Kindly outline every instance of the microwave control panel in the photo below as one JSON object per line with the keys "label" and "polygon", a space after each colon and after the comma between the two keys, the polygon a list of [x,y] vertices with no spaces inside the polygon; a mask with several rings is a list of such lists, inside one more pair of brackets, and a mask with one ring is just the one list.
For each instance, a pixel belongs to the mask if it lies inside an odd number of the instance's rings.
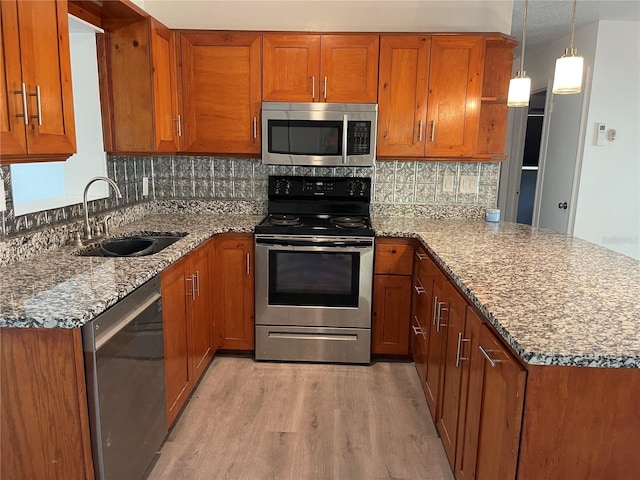
{"label": "microwave control panel", "polygon": [[348,121],[347,144],[347,155],[367,155],[370,153],[371,141],[370,142],[371,134],[371,121]]}

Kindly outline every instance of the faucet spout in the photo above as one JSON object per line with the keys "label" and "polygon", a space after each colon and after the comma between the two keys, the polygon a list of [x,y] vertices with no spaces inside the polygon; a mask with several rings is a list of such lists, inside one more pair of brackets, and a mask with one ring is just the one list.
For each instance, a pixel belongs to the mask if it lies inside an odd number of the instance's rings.
{"label": "faucet spout", "polygon": [[91,179],[85,187],[83,195],[83,209],[84,213],[85,235],[85,239],[92,239],[91,228],[89,222],[87,199],[88,191],[90,187],[94,182],[99,181],[104,181],[108,183],[114,190],[118,198],[122,198],[122,194],[119,188],[115,182],[109,178],[100,176]]}

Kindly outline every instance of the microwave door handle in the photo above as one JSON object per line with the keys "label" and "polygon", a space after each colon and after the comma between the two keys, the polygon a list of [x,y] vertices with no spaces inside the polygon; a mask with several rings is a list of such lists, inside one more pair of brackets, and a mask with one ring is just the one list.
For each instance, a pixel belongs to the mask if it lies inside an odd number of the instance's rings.
{"label": "microwave door handle", "polygon": [[348,115],[344,113],[343,118],[343,133],[342,144],[343,154],[342,156],[343,164],[347,164],[347,150],[348,128]]}

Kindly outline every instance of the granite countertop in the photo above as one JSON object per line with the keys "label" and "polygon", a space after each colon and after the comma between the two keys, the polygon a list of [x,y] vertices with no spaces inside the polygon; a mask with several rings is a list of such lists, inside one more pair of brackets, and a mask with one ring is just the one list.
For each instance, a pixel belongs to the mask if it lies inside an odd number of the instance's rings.
{"label": "granite countertop", "polygon": [[[534,365],[568,365],[640,368],[640,262],[585,241],[548,231],[510,223],[491,224],[476,220],[433,220],[417,218],[391,218],[373,217],[373,226],[378,236],[412,237],[421,240],[440,265],[484,314],[502,337],[526,363]],[[189,233],[185,237],[155,255],[133,258],[80,257],[74,254],[82,248],[69,246],[43,253],[0,269],[0,326],[47,328],[74,328],[82,326],[210,237],[221,232],[251,232],[263,215],[223,214],[154,214],[114,230],[112,236],[140,233]]]}
{"label": "granite countertop", "polygon": [[373,225],[378,236],[405,236],[418,238],[475,305],[480,309],[503,338],[526,363],[536,365],[572,365],[602,367],[640,367],[640,261],[631,258],[582,240],[553,232],[513,223],[492,224],[481,221],[374,218]]}
{"label": "granite countertop", "polygon": [[214,234],[226,232],[252,232],[255,225],[262,219],[263,215],[219,214],[153,214],[145,218],[113,230],[112,236],[145,233],[187,233],[187,235],[160,252],[151,256],[121,258],[85,257],[74,255],[87,247],[68,246],[40,254],[28,259],[0,268],[0,326],[47,328],[76,328],[85,324]]}

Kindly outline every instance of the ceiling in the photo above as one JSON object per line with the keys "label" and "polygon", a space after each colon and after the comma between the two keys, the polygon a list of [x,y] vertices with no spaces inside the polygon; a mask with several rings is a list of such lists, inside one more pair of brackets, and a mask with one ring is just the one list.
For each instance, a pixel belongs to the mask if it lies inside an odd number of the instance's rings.
{"label": "ceiling", "polygon": [[[528,46],[545,43],[569,35],[573,4],[573,0],[529,0],[528,2],[526,42]],[[640,1],[636,0],[577,0],[576,7],[576,28],[585,25],[601,20],[617,20],[640,21]],[[522,39],[522,32],[524,0],[514,0],[513,4],[511,33],[520,40]]]}

